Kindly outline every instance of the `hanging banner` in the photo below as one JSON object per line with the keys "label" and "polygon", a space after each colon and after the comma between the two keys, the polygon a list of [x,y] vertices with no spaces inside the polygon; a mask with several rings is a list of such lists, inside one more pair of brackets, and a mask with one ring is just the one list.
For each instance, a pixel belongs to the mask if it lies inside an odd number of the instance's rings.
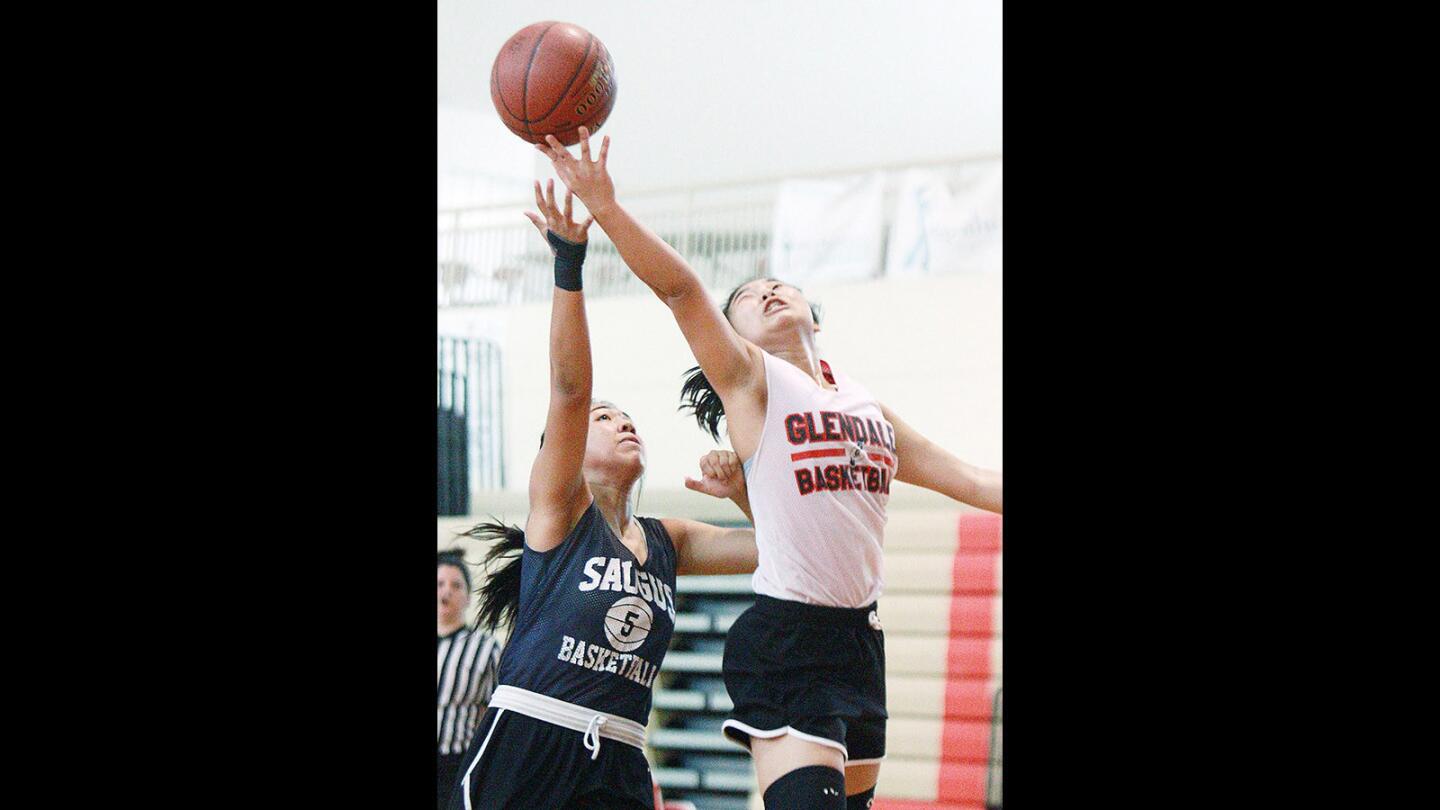
{"label": "hanging banner", "polygon": [[878,277],[881,268],[883,231],[882,174],[876,173],[831,180],[792,180],[781,183],[775,207],[774,223],[767,275],[801,287],[811,282],[861,279]]}
{"label": "hanging banner", "polygon": [[933,275],[963,272],[1000,272],[1002,268],[1002,166],[997,163],[967,170],[966,176],[956,183],[938,170],[907,170],[900,176],[895,218],[890,231],[885,266],[886,276],[897,277]]}

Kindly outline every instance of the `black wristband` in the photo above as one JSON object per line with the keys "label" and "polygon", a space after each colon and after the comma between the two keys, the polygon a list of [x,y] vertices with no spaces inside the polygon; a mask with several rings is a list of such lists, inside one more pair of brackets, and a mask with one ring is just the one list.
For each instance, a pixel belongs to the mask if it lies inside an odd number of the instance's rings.
{"label": "black wristband", "polygon": [[574,243],[560,237],[553,232],[547,230],[546,239],[555,251],[554,273],[556,286],[569,291],[578,291],[582,290],[581,270],[586,252],[587,243]]}

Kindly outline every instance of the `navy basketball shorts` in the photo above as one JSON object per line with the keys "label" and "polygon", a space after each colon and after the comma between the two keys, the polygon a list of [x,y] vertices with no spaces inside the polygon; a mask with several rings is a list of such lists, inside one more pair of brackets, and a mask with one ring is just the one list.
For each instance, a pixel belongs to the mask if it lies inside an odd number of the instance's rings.
{"label": "navy basketball shorts", "polygon": [[447,810],[449,796],[452,788],[458,781],[465,758],[463,754],[441,754],[437,753],[437,762],[436,766],[437,778],[437,810]]}
{"label": "navy basketball shorts", "polygon": [[733,623],[725,641],[722,676],[734,708],[722,731],[729,739],[749,749],[751,738],[774,738],[786,734],[839,749],[851,765],[877,762],[885,756],[886,720],[884,637],[873,606],[858,609],[818,606],[762,596]]}
{"label": "navy basketball shorts", "polygon": [[469,808],[476,810],[654,810],[652,776],[643,752],[632,745],[602,737],[597,758],[584,745],[584,734],[509,710],[488,708],[476,732],[449,797],[448,810],[464,810],[466,806],[463,785],[467,768],[469,772]]}

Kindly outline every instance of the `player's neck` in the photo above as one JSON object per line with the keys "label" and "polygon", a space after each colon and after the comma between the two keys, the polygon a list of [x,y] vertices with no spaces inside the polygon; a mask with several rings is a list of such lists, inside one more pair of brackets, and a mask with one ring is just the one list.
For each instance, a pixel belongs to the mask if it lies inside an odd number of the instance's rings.
{"label": "player's neck", "polygon": [[463,625],[463,618],[459,617],[449,622],[442,620],[437,620],[437,636],[446,636],[460,629]]}
{"label": "player's neck", "polygon": [[776,357],[794,366],[815,380],[816,384],[823,388],[832,388],[823,375],[818,350],[813,337],[802,337],[785,345],[766,350]]}
{"label": "player's neck", "polygon": [[619,538],[623,539],[633,519],[633,502],[631,498],[632,488],[607,485],[590,482],[590,490],[602,517]]}

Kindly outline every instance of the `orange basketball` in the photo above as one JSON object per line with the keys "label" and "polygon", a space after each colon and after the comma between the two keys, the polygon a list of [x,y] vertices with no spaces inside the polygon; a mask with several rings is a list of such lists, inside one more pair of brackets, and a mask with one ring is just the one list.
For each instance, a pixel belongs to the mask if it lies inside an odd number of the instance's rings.
{"label": "orange basketball", "polygon": [[533,24],[520,30],[505,43],[493,64],[490,85],[492,100],[502,120],[512,132],[531,143],[543,143],[545,134],[554,135],[563,145],[572,145],[579,142],[578,128],[583,125],[593,133],[604,124],[614,105],[617,89],[612,59],[602,42],[583,28],[569,23],[548,21]]}

